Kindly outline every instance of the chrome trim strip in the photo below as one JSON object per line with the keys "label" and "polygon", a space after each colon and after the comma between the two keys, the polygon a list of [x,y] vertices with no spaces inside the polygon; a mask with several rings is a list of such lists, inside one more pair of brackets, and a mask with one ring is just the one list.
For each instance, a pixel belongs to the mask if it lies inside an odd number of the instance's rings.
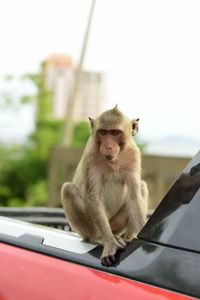
{"label": "chrome trim strip", "polygon": [[64,232],[64,231],[39,225],[29,223],[5,217],[0,217],[0,234],[3,234],[18,238],[25,234],[30,234],[40,236],[44,238],[43,245],[45,245],[79,254],[83,254],[88,252],[95,248],[98,245],[87,243],[74,232]]}

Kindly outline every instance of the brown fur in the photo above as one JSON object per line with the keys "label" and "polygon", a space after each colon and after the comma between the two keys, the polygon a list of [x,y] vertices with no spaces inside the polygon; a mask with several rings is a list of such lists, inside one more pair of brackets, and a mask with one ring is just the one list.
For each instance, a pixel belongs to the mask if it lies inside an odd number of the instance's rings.
{"label": "brown fur", "polygon": [[116,250],[125,247],[126,243],[134,238],[145,223],[147,212],[147,206],[148,190],[145,182],[141,180],[141,157],[140,152],[131,135],[135,135],[138,129],[138,119],[131,121],[116,108],[105,112],[99,116],[96,120],[90,119],[92,134],[89,139],[80,162],[78,166],[72,183],[65,183],[62,188],[61,194],[66,216],[73,229],[83,238],[92,242],[103,244],[103,252],[101,258],[102,264],[109,266],[115,259]]}

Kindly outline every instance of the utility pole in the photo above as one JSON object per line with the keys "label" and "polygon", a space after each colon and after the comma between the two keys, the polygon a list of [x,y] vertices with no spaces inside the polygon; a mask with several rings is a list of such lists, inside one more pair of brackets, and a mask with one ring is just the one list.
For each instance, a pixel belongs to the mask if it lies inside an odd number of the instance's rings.
{"label": "utility pole", "polygon": [[82,71],[83,64],[86,51],[91,24],[96,0],[92,0],[92,2],[89,15],[86,29],[84,38],[79,62],[78,67],[75,73],[75,77],[73,87],[69,99],[67,107],[67,112],[64,127],[64,129],[62,141],[62,145],[65,147],[69,147],[70,145],[71,140],[72,136],[74,121],[74,111],[76,104],[77,93],[79,88]]}

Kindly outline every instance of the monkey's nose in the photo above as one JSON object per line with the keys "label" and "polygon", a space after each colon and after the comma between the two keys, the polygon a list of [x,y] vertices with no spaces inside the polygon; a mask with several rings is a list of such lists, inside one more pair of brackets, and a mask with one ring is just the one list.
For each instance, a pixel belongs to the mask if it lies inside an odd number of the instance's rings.
{"label": "monkey's nose", "polygon": [[105,150],[107,151],[111,151],[112,150],[112,146],[105,146]]}

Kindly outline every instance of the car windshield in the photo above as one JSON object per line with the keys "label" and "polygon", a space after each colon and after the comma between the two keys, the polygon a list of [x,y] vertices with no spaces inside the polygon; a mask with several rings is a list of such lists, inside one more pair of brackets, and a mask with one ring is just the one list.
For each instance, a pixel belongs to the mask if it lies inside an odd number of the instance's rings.
{"label": "car windshield", "polygon": [[199,214],[200,208],[200,151],[190,162],[164,198],[149,221],[143,229],[139,236],[143,239],[153,241],[158,243],[171,245],[177,247],[191,249],[196,251],[200,251],[200,242],[197,237],[199,232],[200,222]]}

